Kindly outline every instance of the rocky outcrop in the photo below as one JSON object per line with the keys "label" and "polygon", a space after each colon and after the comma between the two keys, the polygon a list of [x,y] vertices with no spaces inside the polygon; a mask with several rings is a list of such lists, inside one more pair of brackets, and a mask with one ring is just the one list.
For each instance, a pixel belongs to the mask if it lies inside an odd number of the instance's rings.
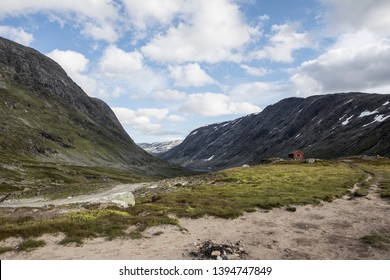
{"label": "rocky outcrop", "polygon": [[278,157],[287,158],[288,153],[298,149],[304,152],[306,157],[315,157],[327,159],[355,155],[373,155],[390,156],[390,95],[385,95],[361,93],[341,93],[337,94],[319,95],[304,98],[288,98],[266,108],[260,113],[250,115],[231,121],[205,126],[192,131],[181,144],[169,151],[160,155],[164,159],[180,165],[195,169],[220,169],[237,166],[257,164],[271,157]]}

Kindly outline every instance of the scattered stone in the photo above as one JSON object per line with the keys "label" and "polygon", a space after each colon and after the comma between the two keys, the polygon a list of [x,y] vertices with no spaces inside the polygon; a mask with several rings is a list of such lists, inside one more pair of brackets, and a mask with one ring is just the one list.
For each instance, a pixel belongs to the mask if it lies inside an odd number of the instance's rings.
{"label": "scattered stone", "polygon": [[190,256],[195,259],[202,260],[207,260],[211,259],[218,260],[234,260],[247,259],[248,255],[245,251],[241,241],[234,243],[219,244],[214,241],[208,240],[200,244],[196,242],[195,250],[190,252]]}
{"label": "scattered stone", "polygon": [[290,212],[296,212],[297,208],[296,210],[296,207],[287,207],[286,210]]}
{"label": "scattered stone", "polygon": [[211,257],[214,258],[215,258],[221,255],[221,252],[217,250],[216,251],[212,251],[211,253]]}
{"label": "scattered stone", "polygon": [[100,203],[113,204],[124,208],[135,205],[135,200],[134,195],[130,192],[126,192],[128,193],[123,193],[114,195],[103,199],[99,201]]}

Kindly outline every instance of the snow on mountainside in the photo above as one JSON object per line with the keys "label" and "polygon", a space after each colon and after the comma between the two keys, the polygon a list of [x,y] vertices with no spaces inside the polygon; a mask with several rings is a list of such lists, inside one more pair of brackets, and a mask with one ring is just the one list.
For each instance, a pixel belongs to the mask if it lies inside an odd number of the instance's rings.
{"label": "snow on mountainside", "polygon": [[162,142],[146,143],[137,143],[137,145],[146,151],[151,154],[157,154],[161,153],[166,152],[175,147],[183,142],[183,140],[175,140],[173,141]]}
{"label": "snow on mountainside", "polygon": [[359,93],[341,93],[337,94],[319,95],[304,98],[288,98],[266,108],[260,113],[250,115],[231,121],[201,127],[191,132],[181,144],[158,156],[174,163],[194,169],[220,169],[248,164],[257,164],[270,157],[279,157],[286,158],[289,152],[298,149],[302,150],[307,157],[330,158],[363,154],[372,155],[390,156],[390,95]]}

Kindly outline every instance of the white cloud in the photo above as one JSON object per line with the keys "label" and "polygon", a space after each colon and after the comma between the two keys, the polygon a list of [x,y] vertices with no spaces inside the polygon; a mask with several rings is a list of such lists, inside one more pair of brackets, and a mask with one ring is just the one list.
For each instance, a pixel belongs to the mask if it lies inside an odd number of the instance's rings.
{"label": "white cloud", "polygon": [[359,30],[365,29],[377,34],[388,36],[390,35],[390,16],[389,18],[390,10],[390,1],[386,0],[342,0],[344,1],[336,0],[320,0],[327,9],[324,18],[328,24],[330,32],[353,32]]}
{"label": "white cloud", "polygon": [[241,64],[240,67],[246,71],[249,75],[260,77],[267,75],[270,72],[266,69],[261,67],[253,67],[243,64]]}
{"label": "white cloud", "polygon": [[131,20],[132,24],[139,28],[143,29],[149,26],[157,24],[169,24],[175,15],[182,10],[184,2],[183,0],[150,0],[146,1],[132,0],[124,0],[126,11],[129,16]]}
{"label": "white cloud", "polygon": [[119,8],[115,1],[111,0],[100,1],[92,0],[85,0],[81,1],[77,0],[58,1],[46,0],[23,1],[3,0],[0,3],[0,18],[3,18],[7,16],[24,16],[36,13],[45,13],[53,19],[56,18],[61,19],[60,23],[66,22],[70,25],[78,28],[81,27],[83,34],[88,35],[95,39],[100,39],[112,42],[118,38],[114,27],[119,17]]}
{"label": "white cloud", "polygon": [[18,28],[7,26],[1,26],[0,24],[0,36],[7,38],[11,40],[19,43],[26,46],[29,46],[33,40],[33,35],[29,33],[28,33],[22,28]]}
{"label": "white cloud", "polygon": [[171,77],[175,80],[175,85],[181,87],[188,87],[192,86],[197,87],[202,86],[213,83],[214,81],[200,66],[198,63],[193,63],[191,64],[182,65],[176,66],[171,66],[169,69]]}
{"label": "white cloud", "polygon": [[316,58],[302,63],[293,73],[291,80],[295,86],[297,95],[306,96],[321,93],[329,93],[351,91],[361,91],[383,93],[390,93],[390,82],[388,78],[390,74],[390,16],[390,2],[386,0],[363,0],[359,1],[347,0],[342,1],[332,0],[320,0],[326,9],[323,17],[328,32],[333,38],[335,42]]}
{"label": "white cloud", "polygon": [[86,23],[84,29],[81,33],[84,35],[88,36],[95,40],[104,40],[108,42],[114,42],[118,40],[119,36],[119,35],[112,25],[106,24],[102,25],[93,23]]}
{"label": "white cloud", "polygon": [[246,114],[258,112],[262,109],[254,105],[247,102],[233,102],[229,96],[223,94],[215,93],[196,93],[189,95],[186,101],[181,108],[182,111],[194,114],[211,117],[217,116],[230,115],[237,115]]}
{"label": "white cloud", "polygon": [[245,100],[249,100],[256,104],[262,104],[266,105],[274,103],[285,97],[290,94],[288,86],[270,82],[252,82],[240,84],[228,90],[229,95],[232,100],[238,102]]}
{"label": "white cloud", "polygon": [[119,86],[124,89],[124,93],[131,96],[133,98],[143,98],[154,92],[160,91],[166,89],[167,79],[160,73],[156,72],[156,70],[145,66],[143,62],[143,57],[141,53],[137,51],[127,52],[114,45],[110,45],[105,50],[99,61],[97,71],[93,74],[104,83],[106,88],[112,88],[116,86]]}
{"label": "white cloud", "polygon": [[325,52],[315,59],[305,62],[297,69],[291,80],[296,86],[298,95],[309,95],[317,93],[330,93],[344,91],[366,91],[384,93],[390,92],[380,92],[380,90],[388,90],[390,83],[389,79],[390,75],[390,40],[378,36],[368,31],[359,31],[353,33],[345,34],[337,39],[339,40]]}
{"label": "white cloud", "polygon": [[69,75],[76,73],[79,73],[85,71],[89,62],[89,61],[83,54],[73,51],[70,50],[64,51],[56,49],[46,55],[53,59],[63,67],[68,74]]}
{"label": "white cloud", "polygon": [[106,48],[99,62],[99,65],[102,72],[109,76],[114,76],[119,75],[123,76],[130,75],[137,71],[141,70],[143,67],[143,58],[142,54],[136,51],[132,52],[126,52],[114,45],[111,45]]}
{"label": "white cloud", "polygon": [[181,18],[187,19],[174,26],[170,27],[166,32],[158,34],[147,45],[142,48],[142,52],[152,59],[161,62],[172,62],[176,63],[191,62],[203,62],[214,63],[226,60],[229,61],[236,61],[241,59],[240,52],[251,39],[258,34],[258,30],[247,25],[244,21],[238,6],[230,1],[226,0],[201,0],[197,1],[189,1],[181,13]]}
{"label": "white cloud", "polygon": [[269,36],[269,44],[263,48],[252,53],[251,56],[255,59],[268,59],[276,62],[291,63],[294,61],[293,52],[302,48],[306,48],[311,46],[311,41],[307,32],[302,33],[298,32],[299,26],[297,23],[287,23],[280,25],[273,25],[272,30],[273,34]]}
{"label": "white cloud", "polygon": [[186,94],[182,92],[176,90],[168,89],[169,90],[165,90],[159,91],[154,94],[154,98],[158,101],[163,101],[167,102],[174,101],[181,101],[185,100],[186,96]]}
{"label": "white cloud", "polygon": [[84,89],[84,91],[90,95],[94,95],[94,92],[96,88],[96,81],[92,78],[83,73],[87,70],[87,66],[90,61],[82,54],[74,51],[68,50],[64,51],[56,49],[46,55],[51,58],[61,65],[69,76],[78,84]]}
{"label": "white cloud", "polygon": [[119,107],[113,107],[112,109],[116,115],[123,126],[129,126],[133,128],[141,131],[146,134],[153,135],[159,135],[164,133],[164,129],[162,125],[152,121],[167,121],[176,122],[186,120],[182,117],[177,115],[170,115],[168,109],[163,109],[145,108],[133,110],[127,108]]}
{"label": "white cloud", "polygon": [[260,16],[257,18],[261,21],[266,21],[270,20],[270,16],[266,14],[264,14]]}

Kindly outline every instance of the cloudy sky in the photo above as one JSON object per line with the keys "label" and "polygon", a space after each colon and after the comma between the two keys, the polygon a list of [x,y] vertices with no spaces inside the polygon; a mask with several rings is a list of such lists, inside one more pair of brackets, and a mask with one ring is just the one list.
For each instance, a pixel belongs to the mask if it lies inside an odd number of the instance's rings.
{"label": "cloudy sky", "polygon": [[183,138],[192,130],[200,126],[232,119],[259,111],[283,98],[294,96],[307,96],[316,94],[355,91],[390,93],[390,1],[385,0],[147,0],[0,0],[0,36],[10,39],[34,48],[55,60],[65,69],[69,76],[81,86],[88,95],[100,98],[108,103],[132,138],[137,142],[163,141]]}

